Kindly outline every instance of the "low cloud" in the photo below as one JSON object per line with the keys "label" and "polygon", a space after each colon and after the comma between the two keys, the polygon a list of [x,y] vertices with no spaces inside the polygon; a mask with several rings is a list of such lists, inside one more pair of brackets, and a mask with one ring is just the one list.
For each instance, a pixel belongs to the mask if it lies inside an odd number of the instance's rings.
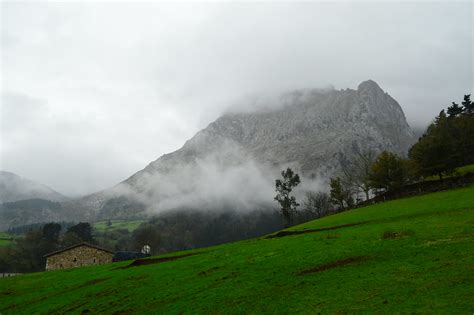
{"label": "low cloud", "polygon": [[[274,185],[275,179],[280,177],[280,173],[286,166],[277,167],[263,164],[256,161],[236,145],[228,142],[220,146],[221,150],[199,157],[193,161],[183,162],[178,159],[172,160],[172,164],[162,163],[153,170],[142,172],[128,184],[121,184],[114,188],[109,193],[116,196],[122,195],[146,205],[147,211],[154,214],[173,209],[191,209],[222,210],[230,207],[234,210],[241,212],[251,211],[263,207],[277,208],[277,204],[273,199],[276,194]],[[302,183],[293,191],[301,202],[305,191],[319,191],[325,188],[322,182],[315,179],[302,178]]]}

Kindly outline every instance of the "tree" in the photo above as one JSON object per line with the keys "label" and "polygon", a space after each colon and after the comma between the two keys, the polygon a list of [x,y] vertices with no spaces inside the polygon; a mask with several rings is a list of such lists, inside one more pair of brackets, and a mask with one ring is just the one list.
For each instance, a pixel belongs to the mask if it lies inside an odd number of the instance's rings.
{"label": "tree", "polygon": [[451,137],[453,141],[454,150],[455,150],[457,154],[456,167],[462,166],[474,163],[474,114],[465,114],[461,115],[451,122],[455,131],[455,135]]}
{"label": "tree", "polygon": [[94,239],[92,235],[92,229],[89,223],[85,222],[82,222],[70,227],[67,231],[66,234],[70,234],[72,233],[76,235],[79,240],[86,242],[94,242]]}
{"label": "tree", "polygon": [[285,219],[287,226],[291,225],[296,210],[299,205],[296,201],[296,199],[294,196],[290,196],[293,188],[297,186],[300,182],[300,178],[298,174],[294,173],[291,168],[287,168],[287,171],[281,171],[282,179],[276,179],[275,184],[275,189],[277,193],[274,199],[280,204],[281,208],[281,213]]}
{"label": "tree", "polygon": [[45,264],[45,260],[44,255],[56,249],[55,244],[45,239],[41,230],[31,230],[26,233],[24,237],[16,239],[16,245],[11,250],[9,254],[10,256],[10,261],[13,271],[18,272],[31,272],[44,270]]}
{"label": "tree", "polygon": [[148,224],[143,224],[137,229],[133,232],[132,237],[133,247],[136,251],[140,251],[144,245],[149,245],[151,248],[151,253],[155,255],[158,251],[161,242],[161,238],[160,234],[158,230],[155,226]]}
{"label": "tree", "polygon": [[84,242],[84,240],[75,233],[73,232],[66,232],[61,239],[61,245],[64,247],[72,246],[82,242]]}
{"label": "tree", "polygon": [[437,175],[442,179],[444,174],[452,173],[459,162],[462,152],[462,148],[456,148],[456,143],[462,135],[459,130],[455,127],[455,123],[460,117],[452,116],[449,120],[443,110],[436,118],[434,123],[429,126],[425,134],[419,140],[409,151],[409,157],[413,160],[420,175],[425,176]]}
{"label": "tree", "polygon": [[358,153],[351,162],[351,164],[342,168],[344,175],[342,181],[348,186],[352,186],[365,194],[366,200],[370,199],[370,192],[372,188],[370,179],[370,175],[371,169],[376,157],[375,152],[367,150]]}
{"label": "tree", "polygon": [[344,187],[343,183],[339,177],[332,178],[331,176],[330,181],[330,199],[334,204],[338,205],[340,210],[344,210],[346,207],[352,207],[354,203],[353,201],[352,194],[350,190]]}
{"label": "tree", "polygon": [[474,113],[474,103],[470,100],[470,96],[472,95],[468,94],[470,95],[464,95],[464,99],[462,103],[463,107],[465,113],[469,114]]}
{"label": "tree", "polygon": [[307,219],[319,218],[327,214],[332,208],[331,204],[331,200],[330,196],[326,193],[322,192],[306,192],[306,198],[303,204],[304,208],[305,215],[307,216]]}
{"label": "tree", "polygon": [[406,161],[400,157],[393,153],[387,151],[383,151],[377,158],[374,164],[372,165],[370,177],[372,187],[384,192],[396,190],[400,188],[406,183],[407,179],[407,170]]}
{"label": "tree", "polygon": [[0,247],[0,273],[9,273],[15,271],[12,262],[12,251],[13,251],[10,247],[6,246],[4,247]]}
{"label": "tree", "polygon": [[[21,237],[15,238],[15,245],[7,248],[0,252],[0,273],[1,271],[18,272],[31,272],[44,270],[45,264],[45,259],[44,255],[58,249],[58,243],[61,226],[59,223],[48,223],[41,227],[32,228]],[[6,257],[1,257],[3,254]]]}
{"label": "tree", "polygon": [[413,145],[409,152],[409,157],[413,162],[417,171],[418,175],[427,176],[438,175],[442,181],[444,175],[448,175],[454,173],[456,167],[474,163],[474,104],[470,99],[470,95],[464,95],[461,107],[454,102],[448,108],[449,117],[447,117],[444,110],[442,110],[417,143]]}
{"label": "tree", "polygon": [[55,223],[51,222],[52,223],[48,223],[43,226],[42,231],[43,239],[44,239],[51,242],[56,243],[58,242],[59,236],[61,230],[61,226],[59,223]]}
{"label": "tree", "polygon": [[452,101],[452,106],[448,107],[447,112],[450,118],[455,117],[456,117],[462,113],[463,111],[463,107],[459,106],[457,103],[453,102]]}

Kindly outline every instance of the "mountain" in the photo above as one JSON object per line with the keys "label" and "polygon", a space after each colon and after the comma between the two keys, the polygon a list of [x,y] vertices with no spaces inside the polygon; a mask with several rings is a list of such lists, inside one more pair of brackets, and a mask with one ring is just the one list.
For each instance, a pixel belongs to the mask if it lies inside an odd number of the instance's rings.
{"label": "mountain", "polygon": [[[274,209],[274,179],[279,177],[282,169],[290,166],[302,176],[302,183],[295,192],[300,201],[306,190],[326,190],[329,177],[340,173],[343,166],[349,164],[357,153],[369,150],[379,152],[386,149],[404,156],[416,139],[399,104],[374,81],[369,80],[359,84],[358,89],[309,89],[292,91],[275,97],[266,97],[239,104],[238,108],[252,108],[252,111],[229,111],[191,138],[178,150],[162,156],[124,181],[109,189],[80,198],[68,200],[48,187],[25,180],[11,173],[1,172],[0,195],[3,201],[36,198],[61,201],[61,211],[55,208],[48,210],[48,217],[63,220],[137,219],[152,214],[182,213],[190,210],[211,213],[236,213],[247,214],[264,209]],[[28,211],[18,212],[36,218],[39,210],[34,207]],[[13,218],[9,222],[31,222],[26,218]]]}
{"label": "mountain", "polygon": [[68,198],[64,196],[47,186],[19,176],[13,173],[4,171],[0,171],[0,203],[31,199],[44,199],[54,201],[64,201]]}
{"label": "mountain", "polygon": [[55,202],[43,199],[27,199],[13,202],[7,202],[0,204],[0,232],[9,228],[9,227],[20,226],[43,222],[64,221],[68,216],[64,212],[59,202]]}
{"label": "mountain", "polygon": [[[102,209],[112,201],[124,200],[133,205],[133,213],[156,212],[178,208],[198,208],[202,209],[217,208],[231,203],[243,211],[253,209],[257,204],[273,202],[273,182],[283,167],[291,166],[305,178],[303,188],[310,189],[321,189],[329,177],[341,171],[341,167],[349,162],[357,152],[369,150],[377,152],[388,150],[404,156],[415,141],[415,137],[399,104],[374,81],[369,80],[359,84],[357,89],[327,90],[316,89],[296,90],[272,99],[262,99],[257,102],[264,105],[253,111],[240,112],[230,111],[199,132],[178,150],[162,156],[118,185],[108,190],[84,197],[76,203],[83,207],[88,217],[101,216]],[[107,216],[114,216],[109,206]],[[120,206],[120,214],[124,213],[124,207]]]}
{"label": "mountain", "polygon": [[0,231],[7,229],[10,227],[43,222],[82,219],[82,214],[77,214],[71,209],[63,209],[60,203],[69,199],[45,185],[21,177],[11,172],[0,171]]}

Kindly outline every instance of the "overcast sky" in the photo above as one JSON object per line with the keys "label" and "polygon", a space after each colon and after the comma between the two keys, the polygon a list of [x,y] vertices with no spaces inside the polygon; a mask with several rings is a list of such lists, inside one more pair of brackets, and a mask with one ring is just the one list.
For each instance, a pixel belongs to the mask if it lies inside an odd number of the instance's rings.
{"label": "overcast sky", "polygon": [[322,2],[302,3],[139,3],[2,3],[1,26],[1,117],[0,168],[46,184],[67,195],[85,194],[109,187],[126,178],[163,154],[180,148],[186,140],[219,116],[228,106],[243,96],[263,92],[333,85],[337,88],[356,88],[359,82],[371,78],[400,103],[411,125],[425,125],[444,107],[473,90],[473,12],[472,1],[439,3],[415,2],[374,3],[342,2],[331,4]]}

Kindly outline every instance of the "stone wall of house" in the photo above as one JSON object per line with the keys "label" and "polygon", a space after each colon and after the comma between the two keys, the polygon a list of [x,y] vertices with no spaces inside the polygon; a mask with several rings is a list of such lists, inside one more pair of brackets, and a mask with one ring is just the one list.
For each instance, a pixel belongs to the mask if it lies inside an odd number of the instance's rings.
{"label": "stone wall of house", "polygon": [[86,266],[94,265],[98,265],[112,262],[113,254],[102,250],[87,246],[83,245],[58,253],[54,255],[47,257],[46,270],[50,270],[63,269]]}

